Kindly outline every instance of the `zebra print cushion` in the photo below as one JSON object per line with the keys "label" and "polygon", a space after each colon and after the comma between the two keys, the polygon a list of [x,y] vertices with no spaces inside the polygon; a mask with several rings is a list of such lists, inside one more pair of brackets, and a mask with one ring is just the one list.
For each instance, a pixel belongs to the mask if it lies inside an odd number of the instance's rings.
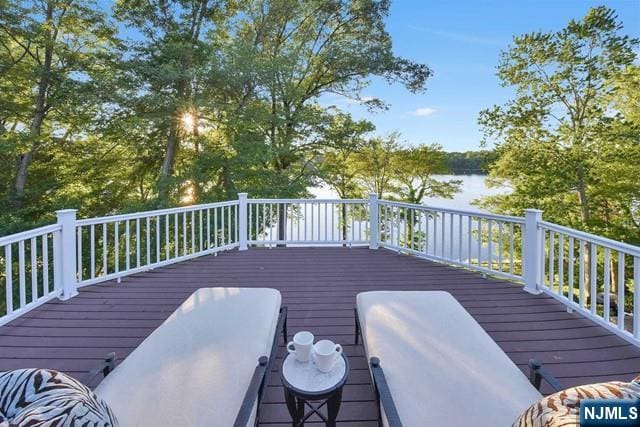
{"label": "zebra print cushion", "polygon": [[85,386],[74,379],[64,374],[53,370],[41,369],[21,369],[0,373],[0,427],[7,426],[41,426],[54,427],[79,426],[114,427],[118,425],[116,417],[106,403]]}
{"label": "zebra print cushion", "polygon": [[580,427],[580,400],[585,399],[635,399],[640,398],[640,375],[630,382],[623,382],[617,381],[573,387],[545,397],[527,409],[514,423],[512,427]]}

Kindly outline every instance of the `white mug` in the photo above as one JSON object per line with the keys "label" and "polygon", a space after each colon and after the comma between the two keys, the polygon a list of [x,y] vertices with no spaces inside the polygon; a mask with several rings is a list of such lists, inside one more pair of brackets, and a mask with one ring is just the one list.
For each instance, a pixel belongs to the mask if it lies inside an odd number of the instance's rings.
{"label": "white mug", "polygon": [[314,345],[314,349],[316,365],[319,370],[323,372],[329,372],[334,366],[338,358],[341,357],[342,349],[341,344],[336,344],[329,340],[321,340]]}
{"label": "white mug", "polygon": [[310,332],[306,331],[300,331],[295,334],[292,341],[287,344],[287,349],[289,353],[294,355],[298,361],[303,362],[307,362],[309,359],[313,344],[314,339],[314,335]]}

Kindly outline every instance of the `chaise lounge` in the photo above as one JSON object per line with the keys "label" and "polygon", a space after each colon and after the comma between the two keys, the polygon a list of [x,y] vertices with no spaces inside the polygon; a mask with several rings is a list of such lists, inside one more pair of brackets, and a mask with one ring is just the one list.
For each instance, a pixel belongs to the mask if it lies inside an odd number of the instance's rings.
{"label": "chaise lounge", "polygon": [[412,291],[377,291],[357,294],[356,325],[356,341],[361,334],[380,405],[380,420],[383,425],[392,426],[442,425],[453,426],[510,426],[518,416],[542,396],[536,388],[464,308],[448,292]]}
{"label": "chaise lounge", "polygon": [[201,288],[195,292],[158,328],[117,367],[105,377],[95,390],[96,394],[107,402],[123,426],[196,425],[223,425],[248,426],[256,423],[261,397],[275,352],[279,332],[282,331],[286,342],[286,307],[281,307],[281,295],[277,290],[262,288]]}

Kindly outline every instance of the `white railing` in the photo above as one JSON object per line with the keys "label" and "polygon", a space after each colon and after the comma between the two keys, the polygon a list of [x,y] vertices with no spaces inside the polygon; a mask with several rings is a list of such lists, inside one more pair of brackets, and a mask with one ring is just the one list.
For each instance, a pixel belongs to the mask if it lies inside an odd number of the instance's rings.
{"label": "white railing", "polygon": [[61,263],[55,261],[61,261],[60,233],[61,229],[60,224],[55,224],[0,238],[0,283],[4,282],[4,298],[0,300],[1,314],[5,315],[0,317],[0,325],[4,324],[11,320],[51,299],[56,296],[61,296],[60,277]]}
{"label": "white railing", "polygon": [[577,311],[636,344],[640,343],[640,248],[598,236],[582,232],[541,220],[539,227],[541,252],[541,279],[539,283],[542,290],[565,304],[569,308]]}
{"label": "white railing", "polygon": [[79,287],[121,277],[192,258],[235,248],[246,250],[250,246],[310,246],[323,245],[346,246],[368,245],[370,249],[383,248],[523,282],[525,291],[535,294],[546,293],[636,345],[640,345],[640,248],[543,221],[541,211],[525,210],[525,217],[518,217],[440,208],[378,199],[375,194],[365,199],[249,199],[243,192],[233,201],[77,220],[75,210],[58,211],[56,224],[0,238],[0,277],[4,282],[3,308],[0,312],[0,325],[54,297],[65,299],[75,296]]}
{"label": "white railing", "polygon": [[444,262],[473,269],[479,271],[522,281],[522,241],[524,218],[430,207],[419,205],[388,201],[379,201],[379,238],[381,246],[433,260]]}
{"label": "white railing", "polygon": [[234,248],[239,245],[238,232],[238,201],[225,202],[95,218],[76,221],[76,277],[80,287],[124,276],[200,256]]}
{"label": "white railing", "polygon": [[338,200],[308,199],[253,199],[248,201],[248,230],[247,243],[253,245],[262,245],[270,247],[285,244],[290,246],[295,245],[370,245],[370,224],[369,201],[362,199],[342,199]]}

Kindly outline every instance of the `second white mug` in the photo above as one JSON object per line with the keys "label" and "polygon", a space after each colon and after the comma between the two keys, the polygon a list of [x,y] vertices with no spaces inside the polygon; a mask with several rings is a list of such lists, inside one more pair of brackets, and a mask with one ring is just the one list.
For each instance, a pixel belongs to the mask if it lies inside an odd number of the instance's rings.
{"label": "second white mug", "polygon": [[342,348],[340,344],[336,344],[329,340],[321,340],[314,345],[314,349],[316,365],[319,370],[323,372],[329,372],[333,367],[339,356],[341,356]]}
{"label": "second white mug", "polygon": [[287,349],[289,353],[294,355],[298,361],[303,362],[308,362],[311,352],[313,346],[314,336],[311,332],[305,331],[300,331],[295,334],[292,341],[287,344]]}

